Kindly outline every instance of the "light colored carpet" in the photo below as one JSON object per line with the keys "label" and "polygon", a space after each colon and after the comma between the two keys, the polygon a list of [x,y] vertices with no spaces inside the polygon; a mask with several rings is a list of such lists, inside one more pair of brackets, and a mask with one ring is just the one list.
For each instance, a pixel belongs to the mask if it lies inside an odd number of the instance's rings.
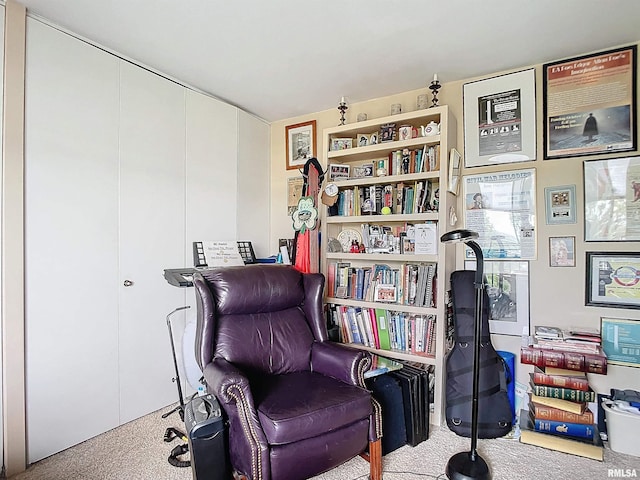
{"label": "light colored carpet", "polygon": [[[141,418],[31,465],[26,472],[13,476],[12,480],[192,480],[191,468],[177,468],[169,465],[167,459],[173,447],[181,443],[178,439],[166,444],[162,438],[167,427],[175,427],[184,432],[184,427],[176,413],[164,420],[160,417],[168,408]],[[611,478],[609,469],[635,469],[635,476],[640,477],[640,458],[614,452],[607,448],[605,452],[605,461],[601,462],[522,444],[516,440],[503,438],[491,440],[479,440],[479,452],[489,465],[494,480],[527,480],[547,478],[561,478],[565,480],[595,480]],[[445,478],[444,473],[448,459],[455,453],[469,450],[470,440],[456,435],[445,427],[432,431],[429,439],[415,447],[405,446],[383,457],[384,480],[406,480],[428,478]],[[368,465],[366,461],[358,457],[329,472],[318,476],[313,480],[346,480],[365,479],[368,473]]]}

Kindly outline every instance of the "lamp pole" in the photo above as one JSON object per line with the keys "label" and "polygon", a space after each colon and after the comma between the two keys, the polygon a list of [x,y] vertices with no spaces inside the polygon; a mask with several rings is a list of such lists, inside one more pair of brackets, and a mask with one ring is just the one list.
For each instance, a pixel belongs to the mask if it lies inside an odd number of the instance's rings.
{"label": "lamp pole", "polygon": [[480,346],[482,331],[482,322],[481,324],[484,294],[483,267],[483,255],[481,247],[473,240],[478,238],[477,232],[462,229],[446,233],[440,238],[443,243],[463,242],[472,249],[476,257],[476,269],[474,282],[475,298],[475,312],[474,325],[475,329],[474,342],[473,369],[471,435],[471,447],[469,452],[460,452],[450,458],[446,468],[446,473],[449,480],[490,480],[491,477],[487,463],[477,454],[478,426],[478,407],[480,360]]}

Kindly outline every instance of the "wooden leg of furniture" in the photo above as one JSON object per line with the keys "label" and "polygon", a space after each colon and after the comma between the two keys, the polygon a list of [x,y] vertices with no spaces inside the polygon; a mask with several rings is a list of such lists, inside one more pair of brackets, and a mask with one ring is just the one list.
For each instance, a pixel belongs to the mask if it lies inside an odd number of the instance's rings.
{"label": "wooden leg of furniture", "polygon": [[368,458],[370,465],[370,480],[382,480],[382,461],[381,440],[380,439],[369,443],[369,458]]}

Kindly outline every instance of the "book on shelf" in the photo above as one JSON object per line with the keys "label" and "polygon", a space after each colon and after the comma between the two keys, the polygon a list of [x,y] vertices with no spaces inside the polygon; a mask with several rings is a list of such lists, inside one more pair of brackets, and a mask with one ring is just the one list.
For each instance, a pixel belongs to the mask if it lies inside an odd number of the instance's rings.
{"label": "book on shelf", "polygon": [[530,409],[530,415],[533,426],[536,431],[546,433],[563,436],[589,439],[593,439],[595,424],[585,424],[568,422],[543,419],[534,416]]}
{"label": "book on shelf", "polygon": [[604,457],[604,446],[596,426],[594,426],[594,433],[592,439],[583,439],[572,437],[558,435],[536,431],[531,418],[527,411],[523,410],[520,415],[520,442],[523,443],[575,455],[593,459],[603,461]]}
{"label": "book on shelf", "polygon": [[535,348],[532,346],[522,346],[520,355],[521,363],[534,365],[540,367],[554,367],[599,374],[607,374],[607,358],[604,352],[594,353],[587,353],[539,348]]}
{"label": "book on shelf", "polygon": [[531,401],[541,405],[547,406],[570,412],[579,414],[583,414],[587,409],[587,402],[573,402],[573,401],[556,398],[539,396],[532,393],[530,397]]}
{"label": "book on shelf", "polygon": [[575,413],[545,405],[540,404],[530,399],[529,407],[535,418],[553,421],[586,424],[593,424],[595,420],[593,412],[587,407],[583,413]]}
{"label": "book on shelf", "polygon": [[545,374],[555,376],[559,376],[581,378],[587,378],[586,372],[573,370],[564,369],[564,368],[538,366],[534,367]]}
{"label": "book on shelf", "polygon": [[380,348],[386,350],[390,350],[391,346],[389,334],[387,310],[383,309],[378,309],[378,307],[375,311],[376,323],[377,323]]}
{"label": "book on shelf", "polygon": [[543,385],[586,391],[590,390],[589,383],[586,375],[580,376],[567,376],[555,374],[547,374],[538,367],[534,367],[534,372],[530,374],[532,382],[538,385]]}
{"label": "book on shelf", "polygon": [[541,385],[534,383],[532,373],[531,375],[530,387],[533,393],[534,394],[540,397],[547,397],[572,401],[575,402],[596,402],[596,394],[592,389],[586,390],[581,390],[545,385]]}

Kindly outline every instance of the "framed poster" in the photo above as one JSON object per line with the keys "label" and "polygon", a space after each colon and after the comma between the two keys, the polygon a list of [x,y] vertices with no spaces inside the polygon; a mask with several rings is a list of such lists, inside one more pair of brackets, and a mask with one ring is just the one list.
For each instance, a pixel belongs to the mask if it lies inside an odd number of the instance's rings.
{"label": "framed poster", "polygon": [[631,46],[573,58],[543,65],[544,158],[548,159],[637,150],[636,105],[636,67],[637,46]]}
{"label": "framed poster", "polygon": [[297,208],[298,202],[302,196],[303,189],[304,183],[304,179],[301,175],[300,177],[291,177],[287,179],[287,215],[291,216]]}
{"label": "framed poster", "polygon": [[600,328],[603,349],[607,357],[607,363],[612,364],[640,367],[640,321],[601,317],[601,330]]}
{"label": "framed poster", "polygon": [[568,186],[546,187],[545,190],[546,225],[564,224],[576,224],[576,214],[575,185],[566,185]]}
{"label": "framed poster", "polygon": [[640,309],[640,253],[622,252],[586,252],[586,305],[595,306]]}
{"label": "framed poster", "polygon": [[286,170],[298,169],[306,164],[307,160],[316,156],[317,145],[316,136],[316,120],[296,124],[285,127],[286,147]]}
{"label": "framed poster", "polygon": [[[498,259],[527,260],[536,258],[536,237],[535,233],[536,211],[535,168],[509,171],[489,172],[482,174],[462,176],[463,197],[465,204],[465,228],[477,232],[479,236],[477,242],[481,246],[485,260]],[[473,256],[471,249],[465,248],[466,259]]]}
{"label": "framed poster", "polygon": [[567,236],[563,237],[549,237],[549,262],[551,267],[575,267],[575,236]]}
{"label": "framed poster", "polygon": [[627,157],[604,160],[593,160],[583,162],[584,183],[584,218],[585,242],[624,241],[640,241],[640,157]]}
{"label": "framed poster", "polygon": [[465,155],[465,167],[471,167],[536,160],[536,136],[535,69],[523,71],[463,84],[463,104]]}
{"label": "framed poster", "polygon": [[[530,314],[529,303],[529,261],[492,261],[484,261],[483,271],[486,282],[485,286],[490,302],[489,328],[491,333],[518,336],[529,333]],[[475,270],[475,261],[466,261],[464,269]]]}

